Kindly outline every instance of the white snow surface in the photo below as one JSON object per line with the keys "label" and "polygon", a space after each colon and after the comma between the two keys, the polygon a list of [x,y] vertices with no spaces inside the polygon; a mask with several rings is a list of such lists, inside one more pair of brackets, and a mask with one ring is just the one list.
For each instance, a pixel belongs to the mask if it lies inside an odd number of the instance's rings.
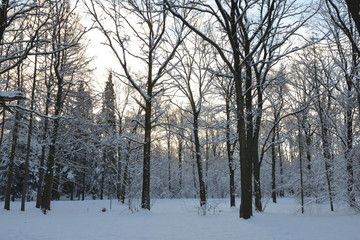
{"label": "white snow surface", "polygon": [[[305,210],[306,212],[303,216],[299,211],[299,205],[293,199],[280,199],[278,204],[269,203],[263,213],[254,213],[254,217],[248,220],[238,218],[238,208],[229,208],[229,201],[224,199],[214,200],[209,200],[210,209],[205,217],[198,214],[198,208],[199,200],[189,199],[172,200],[171,199],[155,200],[151,211],[142,210],[132,213],[128,208],[114,199],[110,210],[110,200],[62,201],[52,202],[52,210],[45,215],[36,207],[34,202],[27,203],[25,212],[20,212],[20,202],[12,202],[10,211],[0,209],[0,240],[116,240],[230,240],[234,239],[241,240],[349,240],[360,239],[360,216],[348,208],[336,206],[336,212],[330,213],[328,205],[308,205]],[[102,212],[102,208],[106,208],[106,212]]]}

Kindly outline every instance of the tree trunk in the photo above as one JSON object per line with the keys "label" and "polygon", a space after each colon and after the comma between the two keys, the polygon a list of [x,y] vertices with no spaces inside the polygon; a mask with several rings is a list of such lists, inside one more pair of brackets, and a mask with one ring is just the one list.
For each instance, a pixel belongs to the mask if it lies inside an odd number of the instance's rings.
{"label": "tree trunk", "polygon": [[100,183],[100,200],[103,200],[104,196],[105,181],[106,169],[106,152],[107,151],[103,150],[102,161],[102,171]]}
{"label": "tree trunk", "polygon": [[304,213],[304,192],[303,175],[303,163],[302,159],[303,151],[302,139],[300,125],[299,123],[298,143],[299,145],[299,161],[300,167],[299,165],[300,177],[300,188],[301,206],[301,212]]}
{"label": "tree trunk", "polygon": [[346,121],[347,135],[346,144],[347,144],[345,152],[345,158],[347,162],[347,166],[346,168],[348,173],[347,182],[347,186],[348,198],[350,206],[354,206],[355,200],[355,195],[353,191],[354,180],[353,165],[353,160],[351,155],[352,153],[352,144],[353,142],[352,137],[353,133],[352,126],[352,114],[351,110],[347,110],[346,113]]}
{"label": "tree trunk", "polygon": [[126,190],[127,190],[129,186],[128,181],[128,171],[129,161],[129,157],[130,141],[129,144],[128,150],[126,154],[125,162],[125,166],[124,171],[122,184],[121,191],[121,202],[124,204],[126,194]]}
{"label": "tree trunk", "polygon": [[[21,203],[21,211],[25,211],[25,202],[27,190],[28,183],[29,167],[29,162],[31,147],[31,139],[33,127],[33,115],[31,112],[29,118],[29,123],[27,141],[27,148],[25,162],[25,172],[24,176],[22,192]],[[35,91],[36,87],[37,61],[37,56],[35,56],[34,65],[34,71],[32,87],[31,102],[30,109],[33,110],[34,106]]]}
{"label": "tree trunk", "polygon": [[47,161],[47,166],[44,184],[44,190],[42,200],[42,209],[45,214],[47,210],[50,210],[50,206],[53,183],[54,173],[55,162],[56,146],[58,134],[58,130],[60,123],[60,113],[62,108],[63,98],[63,87],[62,85],[63,81],[62,74],[59,73],[58,65],[55,62],[55,70],[57,82],[58,91],[57,92],[55,106],[55,118],[53,121],[53,128],[50,141],[48,158]]}
{"label": "tree trunk", "polygon": [[236,203],[235,202],[235,190],[234,171],[235,169],[233,155],[233,148],[231,143],[230,134],[230,100],[226,99],[226,115],[227,119],[226,126],[226,142],[228,159],[229,173],[229,180],[230,200],[230,205],[231,207],[235,207]]}
{"label": "tree trunk", "polygon": [[[257,149],[258,143],[254,144],[254,149],[256,146],[256,148],[253,152],[254,164],[253,168],[254,174],[254,187],[255,203],[255,207],[256,211],[261,212],[262,212],[261,192],[260,170],[260,164],[258,158],[258,147]],[[256,142],[257,142],[257,140],[253,140]]]}
{"label": "tree trunk", "polygon": [[360,4],[358,0],[345,0],[346,3],[348,7],[348,10],[350,13],[357,29],[357,30],[360,35]]}
{"label": "tree trunk", "polygon": [[85,199],[85,195],[86,181],[86,177],[85,173],[83,173],[82,180],[82,190],[81,194],[82,192],[82,196],[81,200],[84,201]]}
{"label": "tree trunk", "polygon": [[10,204],[13,178],[14,164],[15,154],[17,145],[18,135],[18,131],[20,118],[20,114],[18,110],[16,110],[15,119],[14,124],[12,137],[12,141],[9,159],[8,172],[6,189],[5,200],[5,204],[4,208],[7,210],[10,210]]}
{"label": "tree trunk", "polygon": [[[144,149],[143,154],[144,152],[143,159],[143,176],[142,193],[141,208],[145,209],[150,210],[150,171],[151,149],[151,127],[152,129],[151,118],[152,108],[151,99],[147,101],[146,100],[145,118],[145,122]],[[152,90],[150,90],[151,86],[148,86],[149,96],[151,96]]]}
{"label": "tree trunk", "polygon": [[74,194],[75,186],[74,182],[71,182],[70,198],[71,201],[75,200],[74,199]]}
{"label": "tree trunk", "polygon": [[273,203],[276,203],[277,201],[276,196],[277,198],[276,183],[276,160],[275,143],[275,139],[276,141],[275,134],[275,128],[273,133],[271,146],[271,150],[272,168],[272,197]]}
{"label": "tree trunk", "polygon": [[194,118],[193,122],[194,130],[194,139],[195,149],[196,161],[198,172],[200,196],[200,205],[201,207],[205,205],[206,205],[206,188],[205,183],[203,177],[203,169],[201,155],[200,143],[199,136],[198,115],[196,112],[193,116]]}
{"label": "tree trunk", "polygon": [[[48,125],[49,121],[47,117],[44,120],[44,126],[42,138],[42,143],[40,160],[39,173],[39,177],[37,193],[36,208],[41,208],[43,190],[44,172],[45,172],[44,167],[45,169],[45,157],[46,147],[45,142],[47,141],[47,137]],[[46,83],[47,87],[47,95],[45,107],[45,115],[49,115],[50,97],[50,85]]]}
{"label": "tree trunk", "polygon": [[52,196],[51,197],[52,192],[53,180],[54,176],[55,158],[56,145],[59,123],[59,118],[54,119],[54,127],[51,138],[51,142],[49,148],[49,153],[47,161],[46,171],[44,183],[44,190],[42,198],[42,202],[41,207],[44,213],[48,210],[50,210],[50,204]]}
{"label": "tree trunk", "polygon": [[55,162],[54,166],[55,172],[53,179],[53,184],[52,189],[51,200],[60,200],[59,185],[60,177],[61,179],[60,172],[60,168],[58,164],[58,163]]}
{"label": "tree trunk", "polygon": [[241,202],[239,212],[240,218],[249,219],[252,215],[252,166],[251,147],[247,147],[252,143],[247,141],[246,137],[245,128],[244,109],[243,107],[244,105],[242,93],[242,89],[241,70],[238,76],[235,76],[236,95],[237,101],[237,115],[238,119],[237,128],[239,138],[240,150],[240,160],[241,182]]}
{"label": "tree trunk", "polygon": [[182,174],[182,140],[180,139],[181,137],[177,140],[179,140],[178,151],[178,161],[179,177],[179,190],[180,196],[178,197],[182,197],[181,193],[182,191],[182,181],[183,183]]}
{"label": "tree trunk", "polygon": [[168,160],[168,188],[170,195],[171,196],[172,196],[172,192],[171,179],[171,146],[170,131],[168,131],[167,142],[167,146],[168,150],[167,154]]}
{"label": "tree trunk", "polygon": [[[283,175],[284,175],[283,171],[284,171],[283,167],[282,154],[281,150],[281,146],[279,143],[278,147],[279,161],[280,178],[280,182],[281,186],[280,185],[279,195],[280,197],[284,197],[285,196],[284,189],[284,179]],[[279,133],[279,129],[277,129],[277,134],[276,132],[277,140],[278,142],[280,139]]]}
{"label": "tree trunk", "polygon": [[[122,184],[121,182],[122,164],[122,146],[120,142],[117,149],[118,153],[118,155],[117,164],[118,164],[117,169],[117,199],[120,200],[121,198],[121,193],[122,189],[121,188]],[[122,136],[122,121],[120,116],[119,123],[119,136]]]}

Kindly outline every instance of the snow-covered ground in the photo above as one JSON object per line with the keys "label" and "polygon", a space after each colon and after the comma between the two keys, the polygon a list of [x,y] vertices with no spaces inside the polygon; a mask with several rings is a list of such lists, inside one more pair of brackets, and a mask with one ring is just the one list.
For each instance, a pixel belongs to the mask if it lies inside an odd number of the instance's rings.
{"label": "snow-covered ground", "polygon": [[[335,213],[330,213],[327,205],[317,205],[307,206],[305,215],[299,213],[299,205],[292,199],[280,199],[278,204],[268,203],[264,213],[255,213],[253,218],[249,220],[243,220],[238,217],[238,208],[230,208],[228,200],[209,200],[210,209],[205,217],[198,214],[198,200],[185,199],[187,200],[156,200],[150,212],[141,210],[132,214],[126,206],[112,200],[112,208],[110,211],[110,200],[64,201],[53,202],[51,211],[46,215],[36,208],[34,202],[27,203],[27,208],[25,212],[20,212],[20,202],[11,203],[12,211],[0,210],[0,240],[116,240],[175,240],[179,239],[190,240],[202,239],[207,240],[301,240],[353,240],[360,239],[360,216],[347,208],[337,208]],[[102,212],[102,208],[106,208],[106,212]]]}

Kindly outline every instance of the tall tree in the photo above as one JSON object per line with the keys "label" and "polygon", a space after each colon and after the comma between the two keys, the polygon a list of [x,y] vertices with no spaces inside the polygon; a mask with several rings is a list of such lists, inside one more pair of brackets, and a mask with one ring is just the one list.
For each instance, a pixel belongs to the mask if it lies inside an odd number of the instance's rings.
{"label": "tall tree", "polygon": [[115,93],[112,73],[110,71],[108,79],[105,84],[104,96],[103,100],[102,109],[102,116],[103,120],[102,125],[103,130],[102,139],[103,146],[102,155],[102,172],[101,193],[100,198],[103,199],[103,193],[106,186],[109,188],[107,193],[111,194],[111,188],[114,186],[112,182],[116,182],[115,173],[117,172],[115,140],[116,136],[116,108],[115,110],[116,102],[115,103],[116,97]]}
{"label": "tall tree", "polygon": [[[214,83],[219,92],[218,94],[223,98],[225,105],[225,113],[226,117],[225,128],[225,138],[227,154],[229,171],[229,183],[230,205],[231,207],[235,207],[235,195],[236,197],[235,188],[235,175],[236,163],[234,157],[235,147],[238,141],[236,133],[234,131],[233,126],[236,120],[234,116],[236,112],[235,108],[234,99],[235,87],[234,82],[232,78],[228,76],[219,74],[220,75],[216,76],[217,81]],[[219,73],[222,71],[218,71]],[[225,73],[228,71],[224,71]]]}
{"label": "tall tree", "polygon": [[[153,0],[147,0],[135,1],[131,0],[123,1],[96,1],[92,0],[86,5],[89,12],[97,24],[98,28],[106,38],[106,43],[114,54],[120,66],[120,70],[116,71],[120,78],[126,79],[131,86],[136,90],[140,98],[136,100],[143,109],[145,114],[143,123],[139,124],[144,128],[143,170],[142,196],[141,208],[150,210],[150,173],[152,130],[158,117],[153,110],[154,102],[159,94],[163,92],[162,80],[167,70],[168,65],[175,53],[178,47],[183,40],[182,32],[182,28],[173,31],[169,24],[171,20],[167,11],[161,1]],[[130,61],[134,61],[136,66],[141,66],[142,69],[137,77],[131,70],[131,66]],[[109,29],[107,24],[101,17],[100,9],[111,21],[114,27]],[[170,46],[175,47],[167,52]]]}
{"label": "tall tree", "polygon": [[200,198],[200,206],[206,205],[206,188],[204,176],[202,150],[201,151],[202,145],[200,141],[200,119],[204,101],[211,85],[211,77],[209,73],[206,69],[210,69],[213,57],[210,45],[197,35],[192,34],[188,42],[182,44],[176,56],[179,61],[179,67],[176,68],[176,76],[174,79],[178,88],[188,102],[189,106],[189,110],[184,110],[191,114],[192,118],[191,134],[193,139],[194,148],[193,150],[195,155],[198,175]]}
{"label": "tall tree", "polygon": [[[50,203],[52,199],[52,194],[54,179],[54,174],[56,163],[56,147],[58,138],[61,116],[63,112],[64,102],[66,95],[67,88],[73,86],[77,79],[76,77],[84,63],[87,63],[82,58],[83,56],[76,49],[80,40],[84,33],[84,29],[79,28],[79,19],[75,17],[77,16],[74,11],[78,5],[70,5],[69,1],[65,0],[61,2],[57,2],[52,5],[52,10],[56,13],[56,17],[53,19],[52,26],[49,33],[51,39],[52,55],[50,78],[55,81],[56,89],[54,108],[52,119],[52,128],[50,136],[49,150],[46,165],[46,172],[44,182],[44,187],[41,207],[44,213],[48,210],[50,210]],[[56,192],[58,190],[54,188]]]}
{"label": "tall tree", "polygon": [[[171,12],[187,26],[215,48],[218,52],[220,57],[229,70],[231,75],[234,79],[236,92],[237,114],[238,119],[237,128],[239,137],[240,151],[241,183],[241,196],[240,217],[246,219],[252,217],[252,175],[254,169],[255,182],[256,208],[261,211],[260,190],[260,165],[258,157],[258,141],[263,103],[262,93],[265,89],[265,84],[268,80],[266,74],[271,66],[271,62],[277,60],[287,52],[280,54],[278,50],[305,22],[299,21],[290,26],[285,23],[286,19],[300,14],[302,10],[294,10],[294,1],[242,1],[234,0],[226,2],[215,0],[216,7],[205,2],[186,2],[183,6],[164,0]],[[194,26],[181,14],[176,10],[185,7],[195,11],[205,13],[217,20],[215,24],[219,27],[221,36],[210,36]],[[229,42],[227,49],[222,47],[221,41]],[[260,13],[250,17],[255,8]],[[277,37],[282,34],[281,40]]]}

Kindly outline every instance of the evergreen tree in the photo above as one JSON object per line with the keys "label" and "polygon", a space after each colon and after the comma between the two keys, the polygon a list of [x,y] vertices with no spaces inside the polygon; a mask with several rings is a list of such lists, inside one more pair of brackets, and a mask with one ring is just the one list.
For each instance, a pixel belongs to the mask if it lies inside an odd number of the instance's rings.
{"label": "evergreen tree", "polygon": [[102,162],[101,164],[102,174],[100,186],[100,198],[103,199],[104,190],[107,185],[109,197],[112,191],[115,186],[117,166],[116,161],[116,146],[115,142],[116,138],[116,121],[115,102],[116,98],[114,89],[114,85],[112,79],[112,74],[110,71],[108,79],[106,82],[103,101],[102,110]]}

